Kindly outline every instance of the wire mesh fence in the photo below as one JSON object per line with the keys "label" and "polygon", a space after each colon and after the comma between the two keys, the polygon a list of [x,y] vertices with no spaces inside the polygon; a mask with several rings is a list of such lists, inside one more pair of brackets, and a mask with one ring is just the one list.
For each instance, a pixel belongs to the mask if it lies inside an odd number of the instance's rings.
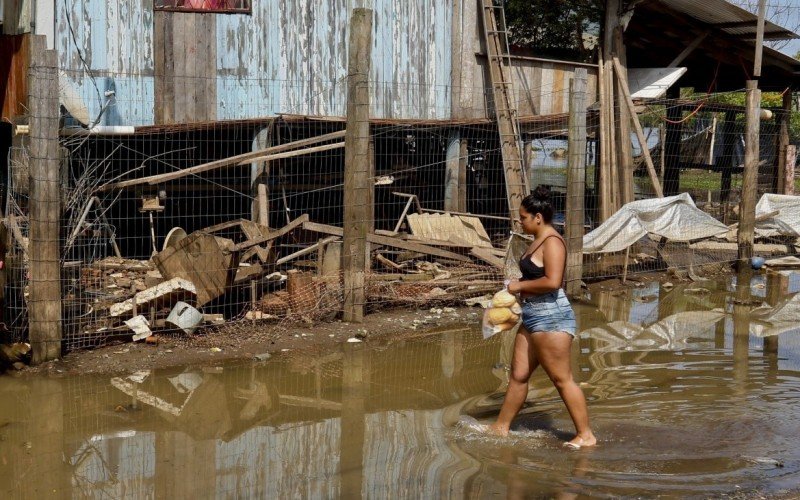
{"label": "wire mesh fence", "polygon": [[[344,100],[336,98],[348,82],[342,80],[319,84],[312,100],[293,102],[287,98],[251,103],[256,118],[123,127],[107,124],[118,110],[152,106],[108,94],[89,124],[79,125],[74,114],[62,109],[59,151],[61,202],[60,254],[63,335],[67,350],[97,345],[115,338],[145,337],[152,332],[184,332],[235,321],[325,321],[340,317],[346,293],[343,284],[346,165],[344,144],[347,139]],[[737,255],[736,237],[744,158],[744,101],[742,92],[637,101],[635,121],[625,114],[626,104],[617,103],[614,110],[632,126],[604,122],[593,84],[587,97],[586,150],[570,149],[569,88],[553,83],[515,94],[514,106],[531,112],[519,115],[519,147],[526,190],[545,184],[551,189],[557,230],[577,220],[585,232],[581,277],[584,281],[631,276],[635,273],[670,270],[682,277],[703,276],[728,270]],[[485,118],[451,119],[450,86],[410,85],[401,90],[396,83],[372,81],[372,98],[386,89],[407,94],[398,116],[421,114],[442,118],[374,118],[370,120],[368,166],[371,194],[366,219],[353,222],[366,228],[366,312],[383,308],[454,305],[498,290],[505,274],[506,245],[513,228],[506,189],[509,181],[497,121]],[[17,339],[25,338],[28,325],[30,267],[27,256],[30,160],[29,142],[10,152],[5,209],[11,222],[6,321]],[[784,180],[788,126],[784,110],[775,108],[760,121],[758,194],[790,192],[796,179]],[[773,201],[757,208],[757,254],[794,254],[797,235],[781,217],[795,217],[793,209]],[[582,158],[583,210],[575,210],[568,198],[568,169]],[[300,82],[256,80],[242,85],[273,88],[275,96],[293,95]],[[458,94],[481,95],[479,109],[465,115],[484,116],[495,100],[483,88],[458,89]],[[331,116],[319,116],[317,100],[341,104],[325,107]],[[532,94],[540,107],[564,112],[537,115]],[[656,183],[667,198],[658,202]]]}

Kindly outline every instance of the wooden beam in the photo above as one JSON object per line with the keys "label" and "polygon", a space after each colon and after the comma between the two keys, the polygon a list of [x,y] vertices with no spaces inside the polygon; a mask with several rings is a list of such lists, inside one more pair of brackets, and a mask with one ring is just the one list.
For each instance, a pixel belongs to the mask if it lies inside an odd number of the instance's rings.
{"label": "wooden beam", "polygon": [[271,232],[267,235],[262,237],[249,240],[233,246],[232,251],[236,252],[248,249],[254,246],[268,242],[285,235],[303,224],[308,222],[309,218],[308,214],[303,214],[292,221],[288,224],[277,230]]}
{"label": "wooden beam", "polygon": [[789,131],[793,100],[793,95],[791,89],[786,89],[783,95],[782,103],[783,109],[778,113],[777,118],[779,125],[779,132],[776,139],[777,145],[776,152],[777,174],[773,182],[773,192],[780,194],[786,194],[786,183],[787,157],[786,152],[787,148],[790,144],[790,136]]}
{"label": "wooden beam", "polygon": [[[471,259],[463,255],[423,244],[391,237],[374,234],[368,234],[365,239],[371,243],[398,248],[410,251],[462,262],[471,262]],[[343,229],[338,227],[312,222],[306,222],[301,226],[306,230],[342,237],[344,233]]]}
{"label": "wooden beam", "polygon": [[616,61],[614,74],[617,78],[615,100],[621,104],[615,107],[614,121],[616,126],[617,152],[617,159],[618,191],[619,197],[618,208],[634,200],[634,174],[633,151],[631,136],[631,121],[637,117],[635,109],[620,105],[626,100],[625,93],[630,94],[627,83],[628,79],[626,51],[623,39],[623,27],[620,25],[615,28],[612,51],[612,60]]}
{"label": "wooden beam", "polygon": [[600,222],[607,220],[613,213],[610,201],[609,184],[610,161],[609,157],[610,147],[607,115],[609,111],[606,88],[607,84],[606,67],[603,54],[598,53],[598,93],[600,106],[599,127],[599,154],[596,160],[595,179],[595,188],[598,198],[596,218]]}
{"label": "wooden beam", "polygon": [[680,90],[676,85],[667,90],[667,96],[669,100],[665,102],[667,110],[667,119],[665,139],[663,146],[665,151],[664,158],[664,195],[669,196],[677,195],[680,188],[681,134],[683,127],[683,106],[677,102],[677,98],[680,97]]}
{"label": "wooden beam", "polygon": [[755,46],[754,67],[753,75],[756,80],[761,76],[763,51],[764,31],[766,8],[766,0],[759,0],[757,31],[756,41]]}
{"label": "wooden beam", "polygon": [[287,158],[336,149],[345,147],[345,142],[338,142],[325,145],[301,149],[291,151],[282,153],[270,154],[256,157],[251,159],[240,161],[237,165],[244,165],[251,162],[269,161],[274,160]]}
{"label": "wooden beam", "polygon": [[345,130],[271,147],[258,151],[250,152],[176,171],[137,179],[133,179],[101,186],[95,191],[105,191],[145,184],[153,185],[187,176],[194,175],[219,168],[259,161],[265,161],[302,155],[327,150],[344,147],[344,143],[340,142],[314,148],[293,150],[313,144],[345,137]]}
{"label": "wooden beam", "polygon": [[320,240],[316,243],[302,249],[280,258],[276,260],[276,265],[281,265],[285,263],[318,250],[319,249],[330,243],[341,239],[337,236],[330,236]]}
{"label": "wooden beam", "polygon": [[614,66],[617,71],[618,82],[619,82],[625,102],[631,114],[632,119],[637,137],[640,143],[650,179],[652,183],[657,196],[661,199],[664,195],[663,190],[654,165],[642,128],[637,115],[635,109],[626,80],[620,77],[620,71],[621,67],[617,58],[614,56],[613,61]]}
{"label": "wooden beam", "polygon": [[462,137],[459,142],[459,152],[458,181],[458,198],[459,202],[456,208],[458,212],[468,212],[467,188],[468,182],[467,178],[468,160],[468,139]]}
{"label": "wooden beam", "polygon": [[454,211],[458,211],[461,204],[459,197],[462,191],[459,184],[460,178],[459,172],[460,168],[460,154],[461,150],[460,145],[461,140],[459,131],[455,129],[450,132],[446,149],[445,174],[445,183],[444,206],[445,210]]}
{"label": "wooden beam", "polygon": [[666,67],[673,68],[677,67],[687,57],[706,39],[709,33],[705,32],[696,38]]}
{"label": "wooden beam", "polygon": [[479,247],[474,247],[470,250],[470,254],[487,263],[499,269],[505,269],[505,263],[504,259],[494,255],[491,249]]}

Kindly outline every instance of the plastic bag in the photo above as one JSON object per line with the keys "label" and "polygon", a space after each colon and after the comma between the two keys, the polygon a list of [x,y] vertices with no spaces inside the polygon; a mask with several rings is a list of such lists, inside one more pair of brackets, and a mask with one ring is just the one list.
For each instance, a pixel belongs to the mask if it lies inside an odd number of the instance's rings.
{"label": "plastic bag", "polygon": [[514,322],[506,323],[499,325],[492,325],[488,318],[488,312],[491,307],[488,307],[484,309],[482,324],[483,339],[487,339],[496,334],[505,331],[512,331],[515,333],[521,323],[521,319]]}
{"label": "plastic bag", "polygon": [[[506,254],[504,260],[504,288],[506,288],[512,279],[518,279],[521,275],[518,265],[518,258],[523,255],[532,240],[529,236],[523,234],[512,232],[506,246]],[[502,325],[493,325],[488,319],[488,310],[492,307],[491,300],[487,300],[480,304],[484,309],[482,324],[483,339],[487,339],[496,334],[505,331],[512,331],[516,333],[522,320],[513,323],[509,323]]]}

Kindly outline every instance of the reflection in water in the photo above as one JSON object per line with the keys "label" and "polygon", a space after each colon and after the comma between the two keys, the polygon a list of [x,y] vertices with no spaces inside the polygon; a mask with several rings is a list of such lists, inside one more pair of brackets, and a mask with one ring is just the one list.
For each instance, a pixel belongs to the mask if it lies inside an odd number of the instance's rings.
{"label": "reflection in water", "polygon": [[533,375],[528,402],[507,440],[477,435],[454,425],[465,414],[492,420],[501,405],[512,338],[502,335],[483,341],[478,325],[438,332],[386,346],[349,343],[330,353],[289,353],[265,362],[147,372],[107,378],[20,379],[0,378],[0,495],[5,498],[75,497],[106,498],[201,498],[490,496],[575,498],[584,495],[636,496],[798,492],[800,456],[796,423],[800,417],[800,334],[793,327],[800,323],[799,295],[790,286],[792,275],[769,275],[759,308],[735,300],[726,283],[680,284],[670,291],[656,286],[625,295],[598,294],[591,303],[575,304],[582,332],[575,344],[576,378],[584,387],[601,444],[594,450],[566,451],[560,445],[571,429],[570,419],[543,372]]}

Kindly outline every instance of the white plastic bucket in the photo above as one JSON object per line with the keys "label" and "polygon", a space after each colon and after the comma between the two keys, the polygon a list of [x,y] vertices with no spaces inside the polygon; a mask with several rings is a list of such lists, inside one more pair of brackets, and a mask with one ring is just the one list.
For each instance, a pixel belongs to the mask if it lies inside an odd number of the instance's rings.
{"label": "white plastic bucket", "polygon": [[202,313],[187,303],[180,301],[179,300],[171,311],[166,320],[166,323],[174,326],[189,334],[193,333],[196,328],[203,319]]}

